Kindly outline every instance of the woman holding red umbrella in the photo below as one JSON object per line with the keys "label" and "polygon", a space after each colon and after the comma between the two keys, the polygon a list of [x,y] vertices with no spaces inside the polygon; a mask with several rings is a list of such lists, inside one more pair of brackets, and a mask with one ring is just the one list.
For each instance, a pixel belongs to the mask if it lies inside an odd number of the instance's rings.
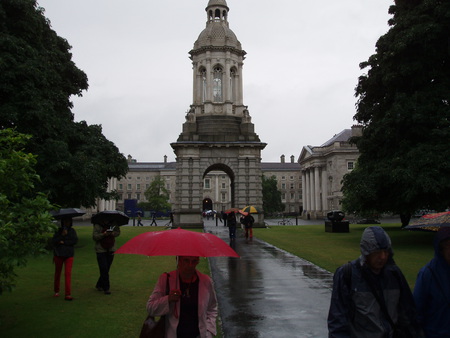
{"label": "woman holding red umbrella", "polygon": [[[150,316],[161,316],[165,315],[166,333],[165,337],[170,338],[194,338],[198,337],[205,338],[216,336],[217,300],[211,278],[207,275],[201,273],[196,268],[199,262],[199,257],[195,256],[177,256],[177,269],[167,274],[165,273],[161,275],[147,303],[147,310]],[[166,294],[166,282],[168,278],[169,292],[170,293]]]}

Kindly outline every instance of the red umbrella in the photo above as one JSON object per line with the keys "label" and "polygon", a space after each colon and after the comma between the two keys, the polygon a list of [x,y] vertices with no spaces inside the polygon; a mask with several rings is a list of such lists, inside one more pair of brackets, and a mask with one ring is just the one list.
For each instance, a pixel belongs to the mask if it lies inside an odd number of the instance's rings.
{"label": "red umbrella", "polygon": [[114,252],[119,253],[138,254],[150,256],[188,256],[211,257],[221,256],[236,257],[240,257],[228,244],[218,237],[212,234],[189,231],[178,228],[177,229],[149,232],[143,233],[131,239]]}
{"label": "red umbrella", "polygon": [[446,227],[450,226],[450,212],[442,212],[436,213],[427,214],[423,216],[418,219],[411,222],[410,225],[406,226],[405,229],[412,230],[434,231],[438,231],[440,227]]}

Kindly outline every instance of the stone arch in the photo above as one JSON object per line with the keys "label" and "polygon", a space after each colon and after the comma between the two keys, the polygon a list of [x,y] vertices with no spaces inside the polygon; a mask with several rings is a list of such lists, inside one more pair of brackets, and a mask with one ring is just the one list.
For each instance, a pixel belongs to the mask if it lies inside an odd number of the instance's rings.
{"label": "stone arch", "polygon": [[235,174],[231,167],[224,163],[216,163],[212,161],[210,161],[209,166],[204,170],[202,179],[203,178],[204,179],[207,174],[212,171],[221,171],[226,173],[230,179],[230,194],[231,206],[235,206]]}

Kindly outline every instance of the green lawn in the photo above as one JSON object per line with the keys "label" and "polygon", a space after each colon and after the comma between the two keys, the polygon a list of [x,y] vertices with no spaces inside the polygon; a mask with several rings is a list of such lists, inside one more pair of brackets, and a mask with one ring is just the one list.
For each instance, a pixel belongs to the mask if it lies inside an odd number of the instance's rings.
{"label": "green lawn", "polygon": [[[333,272],[341,265],[360,256],[359,242],[363,231],[368,225],[350,224],[350,233],[333,233],[325,232],[324,225],[290,226],[275,226],[268,228],[258,228],[253,230],[255,236],[291,253],[307,260],[329,271]],[[413,288],[418,271],[424,265],[433,257],[434,251],[432,244],[434,233],[428,232],[402,230],[399,224],[386,224],[382,225],[391,238],[394,254],[394,260],[402,270],[412,289]]]}
{"label": "green lawn", "polygon": [[[64,301],[63,297],[53,298],[53,278],[54,268],[51,254],[30,259],[27,267],[18,270],[17,288],[11,293],[5,293],[0,296],[0,331],[2,337],[78,337],[82,338],[95,337],[137,337],[146,314],[145,305],[159,275],[163,272],[175,269],[175,257],[149,257],[137,255],[116,255],[111,272],[111,287],[112,295],[108,296],[95,290],[94,286],[98,277],[98,270],[92,237],[92,227],[88,226],[75,227],[80,239],[76,249],[72,278],[72,294],[75,300],[71,302]],[[350,233],[325,233],[324,226],[312,225],[310,226],[277,226],[267,229],[254,229],[255,236],[296,255],[304,258],[330,271],[334,271],[338,266],[359,256],[359,241],[365,225],[350,225]],[[392,238],[396,261],[403,271],[412,288],[418,270],[433,256],[432,243],[433,234],[424,232],[411,232],[400,230],[399,224],[383,226]],[[121,236],[116,239],[118,247],[129,239],[143,232],[161,230],[161,227],[123,227]],[[201,259],[199,270],[208,274],[208,264],[206,259]]]}

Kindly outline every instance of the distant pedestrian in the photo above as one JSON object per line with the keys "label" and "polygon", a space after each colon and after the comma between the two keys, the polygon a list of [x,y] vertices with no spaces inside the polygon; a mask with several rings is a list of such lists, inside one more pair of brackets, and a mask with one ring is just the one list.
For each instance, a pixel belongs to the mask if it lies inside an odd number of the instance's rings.
{"label": "distant pedestrian", "polygon": [[253,225],[255,221],[253,217],[249,212],[248,214],[244,216],[242,223],[244,224],[245,230],[245,238],[247,239],[250,237],[251,240],[253,237]]}
{"label": "distant pedestrian", "polygon": [[333,281],[333,288],[328,318],[328,325],[329,337],[377,337],[381,338],[388,337],[424,337],[418,322],[413,297],[404,276],[393,260],[393,253],[390,239],[386,232],[379,226],[370,226],[363,232],[360,244],[361,256],[357,259],[337,269]]}
{"label": "distant pedestrian", "polygon": [[141,214],[142,213],[138,212],[138,224],[136,225],[141,226],[143,226],[143,223],[141,221]]}
{"label": "distant pedestrian", "polygon": [[150,226],[155,225],[153,226],[157,226],[156,218],[156,214],[154,211],[152,214],[152,221],[150,225]]}
{"label": "distant pedestrian", "polygon": [[429,262],[419,271],[415,285],[414,292],[414,297],[418,311],[420,322],[427,338],[431,338],[450,337],[450,261],[450,227],[442,227],[436,234],[434,241],[435,254],[433,259]]}
{"label": "distant pedestrian", "polygon": [[223,221],[224,226],[226,227],[227,225],[227,219],[228,215],[223,211],[221,213]]}
{"label": "distant pedestrian", "polygon": [[229,236],[231,240],[234,240],[236,237],[236,217],[234,212],[230,212],[227,216],[227,223],[229,230]]}
{"label": "distant pedestrian", "polygon": [[74,247],[78,240],[77,234],[75,230],[72,226],[72,217],[65,217],[61,219],[61,226],[55,233],[52,239],[52,242],[54,250],[54,256],[53,260],[55,265],[54,284],[54,297],[59,297],[61,273],[64,264],[65,288],[65,300],[70,301],[74,299],[71,295],[71,277],[74,255]]}

